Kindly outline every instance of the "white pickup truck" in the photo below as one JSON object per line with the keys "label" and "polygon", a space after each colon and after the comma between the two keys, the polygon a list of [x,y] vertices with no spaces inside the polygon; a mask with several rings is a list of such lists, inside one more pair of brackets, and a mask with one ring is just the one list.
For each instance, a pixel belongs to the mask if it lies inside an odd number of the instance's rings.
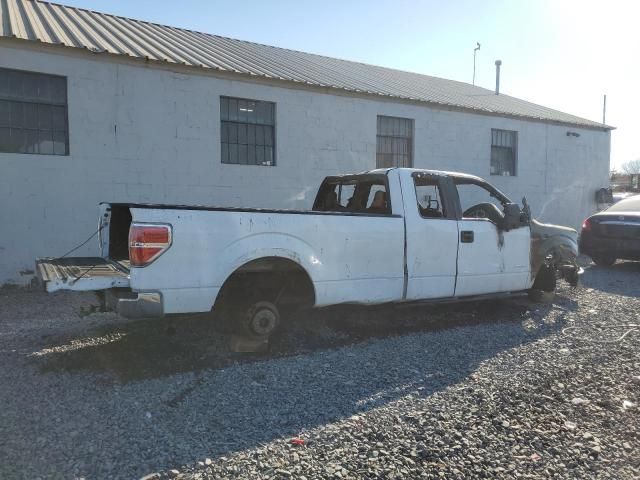
{"label": "white pickup truck", "polygon": [[289,305],[317,307],[346,303],[376,304],[394,302],[441,301],[528,292],[554,292],[557,277],[563,277],[575,286],[579,278],[577,232],[569,228],[542,224],[530,219],[529,208],[523,198],[523,209],[481,178],[459,173],[399,168],[375,170],[359,174],[327,177],[321,185],[311,211],[243,209],[190,206],[123,204],[101,204],[99,234],[102,256],[94,258],[50,258],[37,260],[37,271],[47,290],[106,290],[108,305],[128,317],[210,312],[224,315],[244,334],[264,339],[278,326],[281,311]]}

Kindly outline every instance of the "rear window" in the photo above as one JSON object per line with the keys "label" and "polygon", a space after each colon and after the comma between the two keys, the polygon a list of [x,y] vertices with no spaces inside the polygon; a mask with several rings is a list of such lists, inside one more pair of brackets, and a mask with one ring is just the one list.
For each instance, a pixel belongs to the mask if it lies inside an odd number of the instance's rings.
{"label": "rear window", "polygon": [[622,200],[608,208],[606,211],[611,212],[640,211],[640,194],[632,197]]}
{"label": "rear window", "polygon": [[320,211],[386,214],[391,214],[391,206],[385,178],[373,178],[369,176],[352,177],[339,181],[324,184],[314,204],[314,210]]}

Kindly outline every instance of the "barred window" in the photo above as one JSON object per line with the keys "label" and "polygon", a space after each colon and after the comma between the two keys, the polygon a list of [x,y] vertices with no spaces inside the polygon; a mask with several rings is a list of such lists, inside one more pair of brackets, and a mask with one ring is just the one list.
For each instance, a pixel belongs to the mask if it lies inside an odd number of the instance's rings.
{"label": "barred window", "polygon": [[402,167],[412,167],[413,163],[413,120],[402,118],[383,116],[377,116],[377,139],[376,162],[377,168]]}
{"label": "barred window", "polygon": [[232,164],[274,166],[276,161],[275,156],[275,103],[255,100],[226,97],[220,97],[221,119],[221,163]]}
{"label": "barred window", "polygon": [[68,155],[67,86],[65,77],[0,68],[0,152],[58,155]]}
{"label": "barred window", "polygon": [[510,176],[516,176],[517,149],[517,132],[515,131],[492,129],[491,162],[490,171],[491,175]]}

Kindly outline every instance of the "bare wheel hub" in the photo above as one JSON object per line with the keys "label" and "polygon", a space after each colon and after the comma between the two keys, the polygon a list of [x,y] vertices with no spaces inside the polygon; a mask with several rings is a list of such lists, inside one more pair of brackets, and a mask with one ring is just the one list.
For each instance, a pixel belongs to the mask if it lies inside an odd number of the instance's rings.
{"label": "bare wheel hub", "polygon": [[275,330],[279,322],[279,316],[276,307],[268,302],[260,302],[253,307],[249,322],[249,327],[253,334],[260,336],[268,336]]}

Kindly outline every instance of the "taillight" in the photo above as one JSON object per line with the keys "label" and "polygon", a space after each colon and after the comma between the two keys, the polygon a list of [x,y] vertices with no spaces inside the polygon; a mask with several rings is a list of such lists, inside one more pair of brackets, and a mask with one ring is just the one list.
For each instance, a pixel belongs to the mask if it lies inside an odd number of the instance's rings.
{"label": "taillight", "polygon": [[582,231],[587,231],[591,230],[591,223],[589,218],[585,219],[582,225]]}
{"label": "taillight", "polygon": [[142,267],[150,264],[170,247],[172,239],[172,230],[170,225],[158,224],[133,223],[130,228],[129,235],[129,258],[132,267]]}

